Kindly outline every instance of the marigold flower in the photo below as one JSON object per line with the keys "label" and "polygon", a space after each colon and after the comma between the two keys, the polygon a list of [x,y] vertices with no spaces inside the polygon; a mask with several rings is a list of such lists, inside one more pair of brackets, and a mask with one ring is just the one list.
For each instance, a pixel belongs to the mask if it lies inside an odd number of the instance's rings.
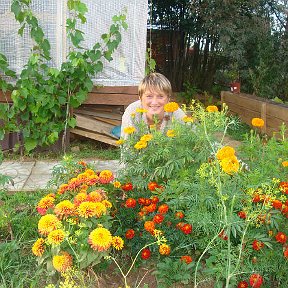
{"label": "marigold flower", "polygon": [[140,150],[146,148],[148,144],[147,145],[147,141],[141,141],[141,140],[137,142],[134,146],[135,149]]}
{"label": "marigold flower", "polygon": [[152,221],[145,221],[144,225],[144,229],[149,232],[152,233],[155,228],[155,223]]}
{"label": "marigold flower", "polygon": [[115,144],[116,142],[116,145],[122,145],[126,142],[125,141],[124,139],[118,139],[120,140],[116,140]]}
{"label": "marigold flower", "polygon": [[54,204],[55,198],[51,196],[46,196],[44,197],[38,202],[37,206],[37,210],[40,215],[44,215],[49,208],[53,208],[54,206]]}
{"label": "marigold flower", "polygon": [[87,201],[94,202],[102,202],[100,201],[104,200],[104,197],[105,193],[102,193],[105,191],[101,189],[93,191],[91,191],[87,196]]}
{"label": "marigold flower", "polygon": [[162,214],[164,214],[168,212],[169,208],[170,207],[166,204],[163,204],[158,207],[158,212]]}
{"label": "marigold flower", "polygon": [[91,169],[86,169],[84,173],[86,176],[94,176],[95,175],[95,171],[94,171]]}
{"label": "marigold flower", "polygon": [[126,191],[130,191],[133,190],[133,186],[132,183],[128,182],[130,183],[127,183],[123,185],[122,185],[121,189],[122,187],[122,190]]}
{"label": "marigold flower", "polygon": [[99,251],[99,252],[108,250],[110,247],[112,243],[112,236],[109,230],[103,227],[99,227],[95,229],[89,234],[88,242],[93,250],[95,250]]}
{"label": "marigold flower", "polygon": [[157,207],[156,203],[151,203],[150,205],[143,207],[143,210],[148,213],[153,213],[156,209]]}
{"label": "marigold flower", "polygon": [[288,259],[288,246],[283,252],[284,257],[287,259]]}
{"label": "marigold flower", "polygon": [[61,222],[55,215],[51,214],[47,214],[47,215],[41,217],[38,223],[38,229],[39,233],[46,236],[47,235],[52,231],[57,229],[61,227]]}
{"label": "marigold flower", "polygon": [[121,237],[117,236],[113,236],[115,237],[112,237],[112,246],[117,250],[122,250],[124,246],[124,241]]}
{"label": "marigold flower", "polygon": [[176,133],[175,135],[175,130],[171,129],[169,129],[166,133],[167,136],[171,138],[175,137]]}
{"label": "marigold flower", "polygon": [[219,160],[223,160],[225,158],[229,158],[234,156],[235,155],[235,151],[233,147],[229,146],[225,146],[218,150],[218,152],[216,154],[216,158]]}
{"label": "marigold flower", "polygon": [[182,118],[183,122],[188,123],[192,123],[196,120],[192,117],[190,117],[186,115]]}
{"label": "marigold flower", "polygon": [[113,173],[109,170],[104,170],[102,171],[101,171],[99,175],[99,179],[100,183],[105,184],[107,184],[113,181],[114,179]]}
{"label": "marigold flower", "polygon": [[129,134],[127,135],[134,133],[136,130],[136,128],[132,126],[128,127],[126,127],[123,129],[124,133]]}
{"label": "marigold flower", "polygon": [[161,214],[156,214],[153,218],[153,222],[159,224],[161,224],[163,222],[164,218],[165,217]]}
{"label": "marigold flower", "polygon": [[67,191],[69,187],[68,184],[61,184],[57,191],[58,194],[64,194],[65,192],[66,191]]}
{"label": "marigold flower", "polygon": [[71,201],[67,200],[63,200],[56,205],[54,209],[54,213],[58,216],[66,216],[71,215],[73,214],[75,210],[75,206]]}
{"label": "marigold flower", "polygon": [[179,109],[179,105],[175,102],[170,102],[164,105],[164,111],[167,112],[173,113],[174,112]]}
{"label": "marigold flower", "polygon": [[157,204],[159,202],[159,198],[157,196],[153,196],[151,199],[151,203],[153,204]]}
{"label": "marigold flower", "polygon": [[247,217],[245,212],[243,211],[239,211],[237,215],[242,219],[246,219],[246,217]]}
{"label": "marigold flower", "polygon": [[42,256],[45,251],[45,246],[44,248],[45,242],[46,241],[42,238],[38,238],[35,242],[32,247],[32,252],[34,255],[39,257]]}
{"label": "marigold flower", "polygon": [[77,210],[78,213],[80,217],[86,218],[90,218],[94,216],[100,217],[104,214],[105,214],[107,209],[106,209],[105,205],[100,202],[93,202],[85,201],[80,204]]}
{"label": "marigold flower", "polygon": [[183,255],[185,256],[181,256],[180,260],[186,263],[186,264],[190,264],[193,260],[192,257],[188,255]]}
{"label": "marigold flower", "polygon": [[252,126],[256,127],[260,127],[260,128],[264,126],[264,120],[260,118],[253,118],[251,122]]}
{"label": "marigold flower", "polygon": [[142,250],[141,254],[141,258],[144,260],[146,260],[150,258],[151,256],[151,251],[147,248],[146,248]]}
{"label": "marigold flower", "polygon": [[75,206],[79,206],[82,202],[86,201],[87,197],[87,194],[83,192],[79,193],[74,197],[74,204]]}
{"label": "marigold flower", "polygon": [[181,219],[184,218],[184,213],[180,211],[179,211],[175,213],[175,218]]}
{"label": "marigold flower", "polygon": [[214,105],[210,105],[206,107],[206,111],[209,112],[218,112],[218,107]]}
{"label": "marigold flower", "polygon": [[136,108],[136,113],[145,113],[148,111],[146,109],[140,108]]}
{"label": "marigold flower", "polygon": [[135,235],[135,231],[132,229],[128,229],[125,234],[126,239],[133,239]]}
{"label": "marigold flower", "polygon": [[63,242],[65,237],[65,232],[61,229],[57,229],[52,231],[48,234],[47,241],[50,244],[58,245],[62,243],[60,242]]}
{"label": "marigold flower", "polygon": [[240,281],[237,286],[237,288],[248,288],[248,284],[249,285],[246,281]]}
{"label": "marigold flower", "polygon": [[153,137],[153,135],[151,134],[147,134],[143,135],[140,139],[140,143],[142,141],[146,142],[150,141]]}
{"label": "marigold flower", "polygon": [[125,207],[130,208],[135,208],[135,207],[137,203],[137,201],[133,198],[128,198],[125,203]]}
{"label": "marigold flower", "polygon": [[121,188],[121,183],[118,181],[114,181],[113,184],[114,188]]}
{"label": "marigold flower", "polygon": [[275,209],[280,210],[282,209],[283,203],[279,200],[276,199],[272,201],[272,205]]}
{"label": "marigold flower", "polygon": [[282,192],[288,195],[288,182],[285,182],[283,181],[279,183],[279,187]]}
{"label": "marigold flower", "polygon": [[285,234],[282,232],[278,232],[275,237],[276,241],[282,244],[284,244],[287,240],[287,238],[286,234]]}
{"label": "marigold flower", "polygon": [[183,233],[187,235],[191,233],[192,231],[192,225],[190,224],[185,224],[180,228]]}
{"label": "marigold flower", "polygon": [[221,160],[220,164],[224,172],[230,175],[235,173],[238,172],[240,165],[238,159],[234,156],[233,156],[229,158],[223,158],[225,159]]}
{"label": "marigold flower", "polygon": [[264,246],[264,243],[255,239],[252,244],[252,248],[257,251],[261,250]]}
{"label": "marigold flower", "polygon": [[60,255],[57,255],[53,256],[53,258],[52,262],[53,266],[56,270],[60,272],[64,272],[73,265],[72,264],[73,259],[71,255],[67,252],[62,251],[61,253],[60,251]]}
{"label": "marigold flower", "polygon": [[260,288],[263,282],[263,279],[261,275],[259,274],[252,274],[249,279],[249,284],[250,282],[251,287],[256,288]]}
{"label": "marigold flower", "polygon": [[106,208],[110,208],[108,209],[112,208],[112,203],[109,201],[105,199],[101,202]]}
{"label": "marigold flower", "polygon": [[167,244],[161,244],[159,247],[159,253],[162,255],[168,256],[169,255],[171,251],[171,247]]}
{"label": "marigold flower", "polygon": [[287,161],[283,161],[282,164],[283,167],[288,167],[288,161],[286,160]]}

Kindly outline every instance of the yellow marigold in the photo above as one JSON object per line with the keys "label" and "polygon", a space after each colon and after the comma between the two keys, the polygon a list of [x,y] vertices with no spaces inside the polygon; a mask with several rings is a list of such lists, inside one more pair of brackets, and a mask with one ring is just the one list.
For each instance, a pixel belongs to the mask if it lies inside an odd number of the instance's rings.
{"label": "yellow marigold", "polygon": [[84,184],[82,184],[80,188],[81,190],[81,192],[86,192],[87,188],[88,190],[88,185]]}
{"label": "yellow marigold", "polygon": [[94,202],[101,202],[104,198],[104,196],[101,189],[97,190],[96,190],[89,193],[87,197],[87,201]]}
{"label": "yellow marigold", "polygon": [[220,164],[224,172],[231,175],[232,174],[238,172],[239,168],[239,162],[236,156],[231,156],[233,157],[225,158],[222,160],[221,160]]}
{"label": "yellow marigold", "polygon": [[235,151],[233,147],[227,146],[225,146],[218,150],[218,152],[216,154],[216,158],[219,160],[223,160],[224,158],[228,158],[233,156],[235,155]]}
{"label": "yellow marigold", "polygon": [[47,209],[53,207],[55,199],[55,198],[50,196],[46,196],[44,197],[38,202],[37,206],[38,208]]}
{"label": "yellow marigold", "polygon": [[166,112],[174,112],[179,109],[179,105],[175,102],[170,102],[166,104],[165,103],[164,110]]}
{"label": "yellow marigold", "polygon": [[64,240],[65,236],[65,232],[61,229],[57,229],[52,231],[48,234],[47,239],[47,243],[49,244],[60,245]]}
{"label": "yellow marigold", "polygon": [[90,176],[94,176],[95,174],[95,172],[91,169],[86,169],[84,173],[85,175]]}
{"label": "yellow marigold", "polygon": [[96,215],[98,218],[102,216],[104,214],[106,214],[107,209],[105,205],[103,203],[99,202],[96,202],[98,203],[94,203],[96,204],[96,209],[95,207],[96,211]]}
{"label": "yellow marigold", "polygon": [[81,192],[77,194],[74,198],[74,203],[77,207],[78,206],[87,199],[87,194],[85,192]]}
{"label": "yellow marigold", "polygon": [[186,115],[182,118],[183,122],[187,123],[191,123],[195,121],[196,120],[192,117]]}
{"label": "yellow marigold", "polygon": [[99,227],[95,229],[89,234],[88,241],[88,242],[93,250],[96,250],[100,252],[103,251],[105,251],[109,249],[112,243],[112,236],[109,230],[103,227]]}
{"label": "yellow marigold", "polygon": [[140,141],[146,141],[146,142],[151,140],[153,137],[153,135],[151,134],[147,134],[143,135],[140,139]]}
{"label": "yellow marigold", "polygon": [[123,133],[129,134],[127,135],[134,133],[136,130],[136,128],[131,126],[129,127],[125,127],[123,131],[125,132]]}
{"label": "yellow marigold", "polygon": [[56,270],[60,272],[64,272],[69,268],[72,266],[73,259],[71,255],[67,252],[62,251],[61,250],[60,255],[57,255],[53,256],[53,258],[52,262],[53,266]]}
{"label": "yellow marigold", "polygon": [[171,138],[174,137],[175,137],[176,133],[175,135],[175,130],[170,129],[170,130],[167,131],[166,135]]}
{"label": "yellow marigold", "polygon": [[90,218],[96,215],[96,204],[95,202],[85,201],[81,203],[77,209],[78,215],[81,217],[86,218]]}
{"label": "yellow marigold", "polygon": [[42,238],[38,238],[35,242],[32,247],[32,253],[36,256],[42,256],[45,250],[44,243],[45,245],[45,240]]}
{"label": "yellow marigold", "polygon": [[75,205],[69,200],[63,200],[56,205],[54,209],[54,213],[58,216],[65,216],[72,215],[74,213],[75,209]]}
{"label": "yellow marigold", "polygon": [[131,113],[130,116],[133,120],[134,117],[135,119],[136,113]]}
{"label": "yellow marigold", "polygon": [[136,111],[138,113],[145,113],[148,111],[145,109],[141,108],[137,108]]}
{"label": "yellow marigold", "polygon": [[122,250],[124,246],[124,241],[121,237],[117,236],[113,236],[115,237],[112,237],[112,246],[117,250]]}
{"label": "yellow marigold", "polygon": [[251,122],[252,126],[256,127],[260,127],[260,128],[264,126],[264,120],[260,118],[253,118]]}
{"label": "yellow marigold", "polygon": [[104,204],[105,207],[110,209],[111,207],[112,209],[112,203],[111,202],[107,200],[104,200],[100,203]]}
{"label": "yellow marigold", "polygon": [[218,111],[218,107],[214,105],[210,105],[206,107],[206,111],[209,112],[217,112]]}
{"label": "yellow marigold", "polygon": [[105,170],[101,171],[99,175],[99,179],[100,183],[105,184],[112,182],[114,179],[113,173],[109,170]]}
{"label": "yellow marigold", "polygon": [[138,150],[143,149],[147,147],[147,141],[138,141],[134,146],[134,148]]}
{"label": "yellow marigold", "polygon": [[121,145],[125,143],[125,140],[124,139],[120,139],[116,141],[116,143],[117,145]]}
{"label": "yellow marigold", "polygon": [[68,184],[61,184],[57,191],[58,194],[62,194],[69,188]]}
{"label": "yellow marigold", "polygon": [[288,167],[288,161],[283,161],[282,164],[283,167]]}
{"label": "yellow marigold", "polygon": [[116,188],[120,188],[121,187],[121,183],[119,181],[115,181],[114,183],[113,181],[113,186]]}
{"label": "yellow marigold", "polygon": [[61,227],[61,221],[53,214],[48,214],[46,215],[41,217],[38,223],[38,229],[39,233],[46,236],[47,235],[52,231],[57,229]]}
{"label": "yellow marigold", "polygon": [[170,254],[171,250],[170,246],[167,244],[161,244],[159,247],[159,253],[162,255],[166,255],[166,256]]}

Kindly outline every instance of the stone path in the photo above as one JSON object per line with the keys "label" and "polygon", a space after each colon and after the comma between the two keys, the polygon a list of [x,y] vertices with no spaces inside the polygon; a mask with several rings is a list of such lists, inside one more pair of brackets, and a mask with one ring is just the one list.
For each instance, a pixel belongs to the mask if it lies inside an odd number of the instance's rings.
{"label": "stone path", "polygon": [[[55,161],[4,161],[0,166],[0,174],[10,176],[12,179],[12,183],[8,184],[5,188],[9,191],[31,191],[39,189],[45,189],[48,182],[51,178],[53,167],[59,163]],[[108,169],[115,173],[119,170],[120,166],[118,160],[89,160],[87,161],[95,166],[97,170],[103,170]]]}

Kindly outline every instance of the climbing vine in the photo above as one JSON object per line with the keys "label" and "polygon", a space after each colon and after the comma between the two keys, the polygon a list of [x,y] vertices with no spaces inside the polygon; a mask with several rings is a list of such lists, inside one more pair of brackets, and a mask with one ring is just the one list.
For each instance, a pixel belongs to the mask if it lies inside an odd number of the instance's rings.
{"label": "climbing vine", "polygon": [[[47,64],[51,58],[50,51],[50,44],[32,11],[30,7],[30,0],[12,0],[11,9],[20,25],[18,32],[22,37],[24,29],[28,29],[30,36],[34,43],[29,59],[18,77],[14,71],[10,70],[6,56],[0,53],[0,89],[4,92],[11,90],[12,105],[5,103],[0,105],[0,119],[5,123],[0,129],[0,140],[8,132],[15,132],[22,133],[24,152],[28,153],[38,146],[52,145],[59,137],[60,133],[64,131],[64,138],[68,127],[75,127],[76,121],[71,112],[71,108],[80,107],[93,87],[92,77],[103,70],[103,60],[113,61],[112,55],[121,42],[121,29],[127,30],[126,13],[113,16],[109,31],[101,36],[101,41],[95,43],[91,49],[82,49],[81,44],[84,40],[84,34],[79,28],[80,24],[85,24],[86,18],[87,6],[79,0],[67,0],[67,6],[71,15],[66,21],[66,28],[67,36],[71,43],[70,49],[66,59],[59,68],[51,67]],[[1,74],[12,77],[15,81],[14,85],[8,84],[4,77],[1,78]]]}

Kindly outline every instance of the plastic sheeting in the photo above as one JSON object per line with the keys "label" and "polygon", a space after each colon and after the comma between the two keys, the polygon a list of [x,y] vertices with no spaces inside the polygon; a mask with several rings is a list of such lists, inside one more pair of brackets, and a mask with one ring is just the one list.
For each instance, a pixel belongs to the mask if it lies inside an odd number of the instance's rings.
{"label": "plastic sheeting", "polygon": [[[121,31],[122,42],[114,54],[112,63],[104,60],[104,71],[96,76],[93,83],[108,86],[137,86],[144,75],[145,65],[145,61],[148,0],[87,0],[83,1],[88,7],[87,22],[78,28],[85,33],[83,47],[91,48],[97,42],[101,41],[101,35],[109,31],[113,15],[119,15],[121,12],[126,11],[128,27],[127,31]],[[51,53],[52,59],[48,65],[59,67],[64,60],[69,47],[67,40],[65,30],[65,24],[67,12],[66,1],[62,0],[33,0],[31,6],[33,11],[51,44]],[[27,61],[33,44],[28,32],[25,28],[23,38],[17,34],[20,27],[19,23],[14,19],[14,15],[10,10],[12,0],[0,0],[0,52],[4,54],[8,59],[10,68],[19,74]]]}

